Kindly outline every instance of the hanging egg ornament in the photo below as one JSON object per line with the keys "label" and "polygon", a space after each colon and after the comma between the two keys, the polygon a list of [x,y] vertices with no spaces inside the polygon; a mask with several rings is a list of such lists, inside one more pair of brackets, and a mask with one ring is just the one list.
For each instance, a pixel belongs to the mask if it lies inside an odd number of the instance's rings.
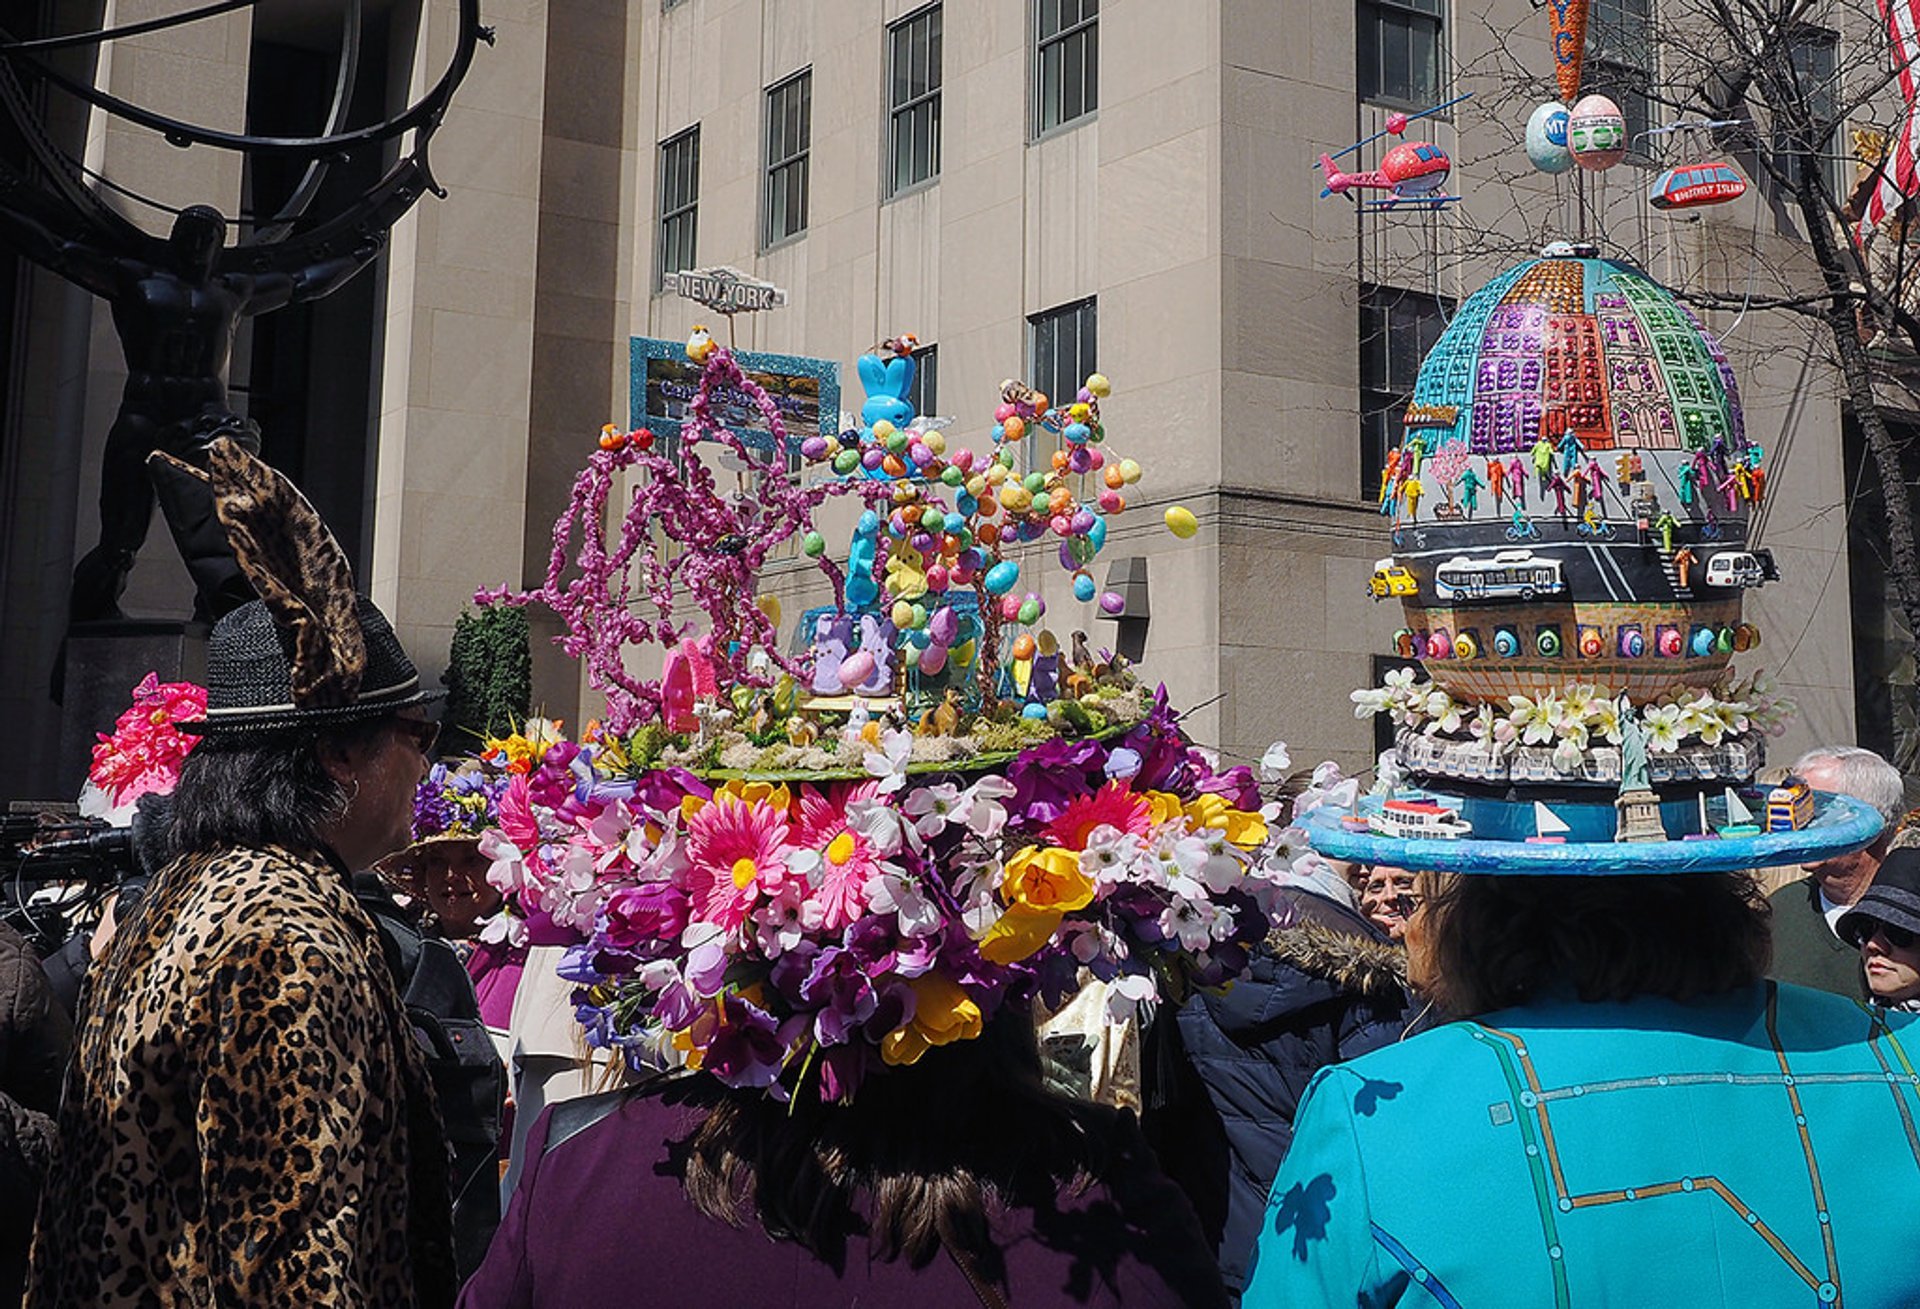
{"label": "hanging egg ornament", "polygon": [[1543,104],[1534,109],[1527,123],[1525,131],[1525,150],[1532,167],[1543,173],[1560,175],[1575,165],[1568,141],[1569,112],[1566,106],[1556,101]]}
{"label": "hanging egg ornament", "polygon": [[1596,94],[1583,97],[1570,111],[1568,123],[1568,140],[1575,165],[1590,171],[1602,171],[1624,160],[1628,147],[1625,120],[1619,106],[1609,98]]}
{"label": "hanging egg ornament", "polygon": [[1164,517],[1167,528],[1179,539],[1189,539],[1197,533],[1199,524],[1192,512],[1183,506],[1175,505],[1166,510]]}

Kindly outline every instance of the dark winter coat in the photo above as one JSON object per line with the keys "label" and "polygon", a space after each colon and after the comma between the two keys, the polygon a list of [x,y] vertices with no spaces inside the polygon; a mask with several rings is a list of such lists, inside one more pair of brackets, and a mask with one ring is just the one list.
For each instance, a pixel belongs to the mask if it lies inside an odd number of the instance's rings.
{"label": "dark winter coat", "polygon": [[1291,920],[1271,934],[1245,977],[1222,993],[1197,993],[1177,1012],[1176,1027],[1186,1066],[1174,1069],[1165,1107],[1155,1112],[1154,1139],[1168,1170],[1192,1197],[1230,1290],[1238,1292],[1261,1223],[1270,1184],[1291,1141],[1294,1114],[1311,1078],[1319,1069],[1396,1041],[1414,1016],[1406,989],[1405,953],[1357,913],[1306,890],[1289,891]]}
{"label": "dark winter coat", "polygon": [[18,1305],[24,1283],[37,1199],[55,1143],[52,1115],[58,1107],[61,1081],[72,1038],[70,1018],[54,999],[46,977],[29,945],[15,929],[0,923],[0,1306]]}

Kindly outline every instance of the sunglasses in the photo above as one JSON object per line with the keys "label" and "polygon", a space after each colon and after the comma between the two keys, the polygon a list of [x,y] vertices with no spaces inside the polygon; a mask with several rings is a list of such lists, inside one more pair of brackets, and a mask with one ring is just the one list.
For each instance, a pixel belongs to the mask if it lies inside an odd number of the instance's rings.
{"label": "sunglasses", "polygon": [[441,726],[438,722],[401,717],[391,719],[393,726],[404,734],[410,737],[422,755],[430,757],[433,749],[439,738]]}
{"label": "sunglasses", "polygon": [[1916,942],[1916,933],[1909,929],[1874,919],[1868,919],[1853,932],[1855,947],[1862,946],[1877,935],[1883,938],[1891,948],[1903,950],[1911,948]]}

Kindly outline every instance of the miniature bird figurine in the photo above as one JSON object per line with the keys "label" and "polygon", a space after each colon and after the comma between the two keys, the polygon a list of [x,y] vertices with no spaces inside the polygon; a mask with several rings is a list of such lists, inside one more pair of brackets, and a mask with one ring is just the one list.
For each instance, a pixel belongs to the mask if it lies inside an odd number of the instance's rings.
{"label": "miniature bird figurine", "polygon": [[687,355],[693,362],[703,365],[718,347],[705,325],[695,325],[687,343]]}

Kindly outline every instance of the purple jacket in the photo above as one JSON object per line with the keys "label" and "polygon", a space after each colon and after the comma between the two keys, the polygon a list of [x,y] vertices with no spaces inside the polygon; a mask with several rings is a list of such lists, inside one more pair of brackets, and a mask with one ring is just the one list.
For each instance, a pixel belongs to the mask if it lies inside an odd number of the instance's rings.
{"label": "purple jacket", "polygon": [[[980,1309],[984,1302],[952,1259],[940,1255],[922,1269],[876,1259],[858,1234],[848,1237],[843,1270],[838,1272],[795,1243],[771,1240],[756,1223],[741,1231],[698,1213],[684,1197],[671,1148],[697,1128],[702,1111],[643,1095],[629,1099],[608,1117],[545,1151],[552,1110],[542,1114],[528,1136],[526,1169],[485,1261],[463,1290],[460,1309],[521,1309],[631,1302],[655,1309],[804,1306],[911,1306],[915,1309]],[[1161,1175],[1131,1115],[1114,1117],[1113,1175],[1077,1194],[1064,1187],[1048,1207],[1003,1210],[992,1222],[996,1244],[1004,1255],[1008,1302],[1013,1306],[1161,1306],[1177,1309],[1227,1305],[1199,1225],[1183,1195]]]}

